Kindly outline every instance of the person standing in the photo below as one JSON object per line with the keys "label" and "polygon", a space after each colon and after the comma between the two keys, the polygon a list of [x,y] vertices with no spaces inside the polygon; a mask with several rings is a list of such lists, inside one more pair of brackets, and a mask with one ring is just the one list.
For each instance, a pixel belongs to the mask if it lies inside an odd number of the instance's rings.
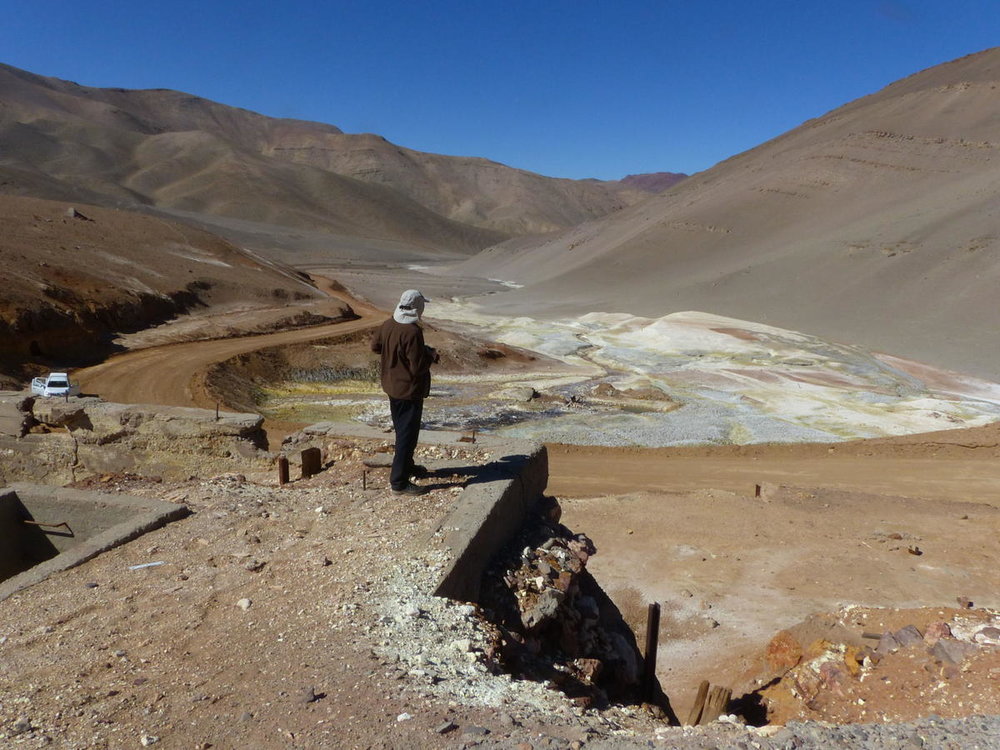
{"label": "person standing", "polygon": [[382,388],[389,398],[390,409],[395,435],[395,450],[390,475],[390,485],[394,494],[407,495],[420,495],[427,492],[427,488],[414,484],[411,480],[418,470],[413,459],[420,431],[424,399],[429,395],[431,379],[430,366],[439,360],[436,351],[425,344],[420,322],[427,299],[417,290],[404,291],[391,319],[386,320],[376,331],[371,340],[371,349],[380,355]]}

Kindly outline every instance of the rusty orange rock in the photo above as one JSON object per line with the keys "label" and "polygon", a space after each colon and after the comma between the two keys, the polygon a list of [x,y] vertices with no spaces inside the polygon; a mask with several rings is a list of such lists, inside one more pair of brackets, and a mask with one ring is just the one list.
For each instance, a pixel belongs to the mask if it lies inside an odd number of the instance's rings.
{"label": "rusty orange rock", "polygon": [[801,661],[803,653],[801,646],[795,637],[787,630],[782,630],[775,635],[767,646],[765,657],[769,668],[775,672],[784,673],[796,666]]}

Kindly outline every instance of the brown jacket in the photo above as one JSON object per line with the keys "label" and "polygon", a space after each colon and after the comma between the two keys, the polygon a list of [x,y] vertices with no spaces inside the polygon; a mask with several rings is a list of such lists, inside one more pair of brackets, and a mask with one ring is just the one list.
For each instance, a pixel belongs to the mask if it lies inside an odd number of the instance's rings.
{"label": "brown jacket", "polygon": [[425,345],[422,328],[416,323],[404,324],[389,318],[375,332],[371,340],[371,350],[381,355],[381,385],[386,394],[391,398],[405,400],[423,399],[429,395],[431,378],[430,367],[433,361],[433,352]]}

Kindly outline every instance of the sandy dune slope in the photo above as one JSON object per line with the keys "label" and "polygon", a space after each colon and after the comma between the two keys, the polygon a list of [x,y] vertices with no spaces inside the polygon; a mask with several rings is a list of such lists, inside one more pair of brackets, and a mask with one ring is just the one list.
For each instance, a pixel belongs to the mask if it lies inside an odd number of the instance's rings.
{"label": "sandy dune slope", "polygon": [[1000,213],[997,209],[1000,185],[1000,47],[924,71],[809,122],[784,135],[692,177],[647,202],[556,236],[533,242],[522,240],[485,251],[463,265],[460,272],[523,283],[524,289],[483,299],[486,308],[505,313],[568,315],[602,310],[654,317],[693,309],[795,329],[992,378],[1000,369],[1000,307],[995,303],[1000,273]]}

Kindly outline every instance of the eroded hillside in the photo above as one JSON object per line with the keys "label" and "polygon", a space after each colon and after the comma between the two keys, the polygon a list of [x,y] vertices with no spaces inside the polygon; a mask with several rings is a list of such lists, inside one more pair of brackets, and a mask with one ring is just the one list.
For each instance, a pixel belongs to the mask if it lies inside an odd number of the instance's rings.
{"label": "eroded hillside", "polygon": [[549,178],[480,158],[442,156],[400,147],[374,134],[345,134],[332,125],[296,120],[272,118],[175,91],[90,88],[0,65],[0,139],[12,147],[0,164],[0,190],[63,199],[78,196],[95,203],[133,203],[377,239],[392,239],[420,246],[437,246],[468,253],[517,234],[560,230],[644,200],[649,193],[625,183]]}
{"label": "eroded hillside", "polygon": [[[4,289],[0,306],[0,362],[9,374],[28,361],[62,366],[96,361],[108,353],[115,333],[142,329],[188,310],[210,306],[254,308],[287,306],[321,296],[303,274],[249,255],[219,237],[177,223],[130,212],[3,195],[0,199],[0,274]],[[287,316],[295,316],[294,304]]]}

